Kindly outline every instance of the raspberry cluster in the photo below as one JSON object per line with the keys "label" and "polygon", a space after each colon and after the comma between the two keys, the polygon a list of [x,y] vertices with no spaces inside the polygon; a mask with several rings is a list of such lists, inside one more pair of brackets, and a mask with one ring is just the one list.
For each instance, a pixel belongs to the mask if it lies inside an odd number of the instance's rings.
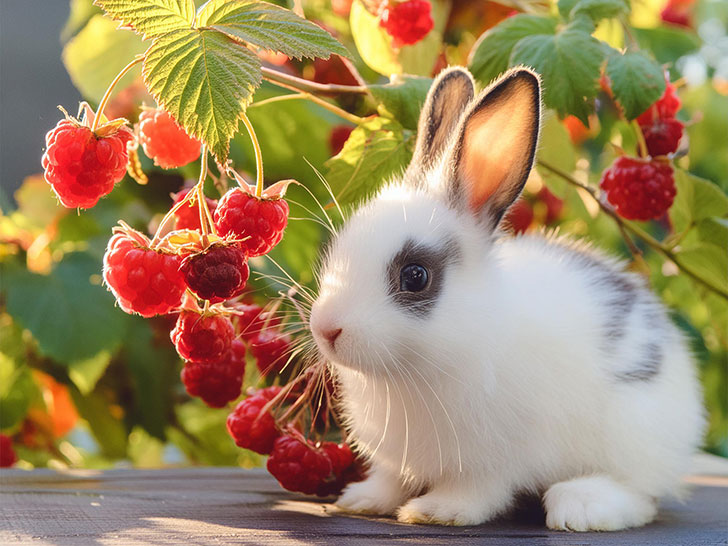
{"label": "raspberry cluster", "polygon": [[677,95],[675,87],[667,80],[665,91],[659,99],[636,119],[644,136],[647,152],[652,157],[667,155],[676,152],[683,134],[684,124],[675,118],[682,103]]}

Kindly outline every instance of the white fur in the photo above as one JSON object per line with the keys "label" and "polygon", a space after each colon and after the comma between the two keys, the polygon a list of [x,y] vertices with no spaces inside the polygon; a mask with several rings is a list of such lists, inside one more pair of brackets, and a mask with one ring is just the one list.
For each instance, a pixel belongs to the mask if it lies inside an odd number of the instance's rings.
{"label": "white fur", "polygon": [[[701,438],[703,422],[700,389],[685,341],[638,275],[629,282],[639,286],[623,337],[612,346],[605,342],[604,326],[616,288],[598,284],[595,276],[622,269],[622,264],[556,236],[503,237],[489,233],[474,217],[449,205],[440,162],[429,174],[423,190],[402,182],[386,187],[375,199],[355,213],[332,244],[321,275],[320,296],[312,308],[311,327],[318,346],[332,364],[342,386],[341,406],[355,447],[371,462],[370,478],[347,488],[338,502],[343,509],[358,512],[396,515],[401,521],[461,525],[483,523],[508,509],[516,492],[543,494],[549,528],[577,530],[614,530],[649,523],[656,513],[656,498],[675,493]],[[442,291],[430,315],[419,318],[398,308],[387,291],[386,264],[408,238],[431,245],[454,237],[460,249],[460,260],[448,266]],[[648,380],[624,381],[617,378],[634,366],[643,341],[656,338],[662,353],[660,371]],[[343,329],[332,350],[320,333],[333,328]]]}

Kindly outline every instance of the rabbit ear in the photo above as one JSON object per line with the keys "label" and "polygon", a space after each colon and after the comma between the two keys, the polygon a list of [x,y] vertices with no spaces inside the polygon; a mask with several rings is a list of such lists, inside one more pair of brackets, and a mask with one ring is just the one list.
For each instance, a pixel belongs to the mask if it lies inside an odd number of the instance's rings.
{"label": "rabbit ear", "polygon": [[418,127],[417,141],[415,151],[411,165],[415,170],[426,169],[435,163],[445,149],[446,145],[455,133],[461,115],[474,95],[474,85],[472,77],[468,71],[460,67],[452,67],[441,72],[433,83],[421,112]]}
{"label": "rabbit ear", "polygon": [[474,214],[486,221],[490,229],[495,229],[506,211],[519,195],[532,168],[539,136],[541,101],[539,75],[525,68],[516,68],[507,73],[479,95],[462,117],[459,128],[459,137],[450,153],[450,197],[460,206],[466,206]]}

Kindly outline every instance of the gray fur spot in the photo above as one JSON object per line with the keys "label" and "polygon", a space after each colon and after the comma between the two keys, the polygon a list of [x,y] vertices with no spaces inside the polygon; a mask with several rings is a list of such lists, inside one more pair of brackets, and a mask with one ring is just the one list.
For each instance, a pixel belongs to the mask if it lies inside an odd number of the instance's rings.
{"label": "gray fur spot", "polygon": [[[436,303],[439,295],[441,293],[446,269],[452,264],[459,262],[461,258],[461,251],[457,243],[452,239],[447,238],[440,245],[430,246],[408,239],[394,257],[390,260],[386,271],[389,289],[389,293],[396,304],[406,311],[418,317],[424,317],[428,315]],[[400,291],[400,277],[401,269],[408,264],[419,264],[428,270],[428,285],[420,292]]]}
{"label": "gray fur spot", "polygon": [[663,356],[662,350],[658,344],[653,342],[650,342],[644,345],[640,359],[635,367],[628,371],[616,374],[616,378],[621,381],[627,382],[640,381],[647,381],[653,379],[659,372],[661,367]]}

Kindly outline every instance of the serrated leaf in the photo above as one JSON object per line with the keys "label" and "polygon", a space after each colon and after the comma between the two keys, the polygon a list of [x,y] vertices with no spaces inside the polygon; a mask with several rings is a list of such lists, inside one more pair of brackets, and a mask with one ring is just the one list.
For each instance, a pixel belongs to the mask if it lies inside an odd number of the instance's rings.
{"label": "serrated leaf", "polygon": [[573,18],[581,14],[589,17],[595,22],[605,18],[612,18],[629,12],[629,4],[624,0],[579,0],[575,2],[572,0],[560,0],[558,4],[560,13],[565,17],[569,17]]}
{"label": "serrated leaf", "polygon": [[662,67],[644,53],[640,51],[636,52],[627,52],[622,54],[614,50],[608,60],[606,71],[611,83],[611,87],[616,99],[622,107],[628,120],[634,119],[643,112],[661,96],[665,88],[665,80]]}
{"label": "serrated leaf", "polygon": [[150,37],[154,37],[172,31],[182,29],[188,29],[192,27],[195,19],[195,7],[194,0],[95,0],[94,4],[100,7],[112,18],[131,28],[145,39]]}
{"label": "serrated leaf", "polygon": [[19,268],[9,268],[3,271],[7,311],[18,324],[29,330],[37,342],[41,353],[61,363],[67,363],[92,357],[103,350],[112,350],[119,345],[124,334],[127,317],[122,311],[114,307],[114,298],[101,284],[100,276],[101,264],[86,253],[73,253],[65,256],[49,275],[38,275]]}
{"label": "serrated leaf", "polygon": [[324,29],[288,10],[270,3],[253,0],[211,0],[202,7],[198,15],[198,26],[214,29],[267,50],[281,52],[287,56],[299,59],[320,57],[327,59],[332,53],[349,57],[348,51]]}
{"label": "serrated leaf", "polygon": [[[94,102],[99,102],[109,84],[133,56],[144,52],[147,46],[138,35],[128,30],[119,30],[117,23],[98,13],[67,43],[62,52],[62,59],[72,81],[84,98]],[[133,82],[140,72],[138,65],[124,76],[116,87],[117,91],[123,89]]]}
{"label": "serrated leaf", "polygon": [[147,52],[143,68],[145,83],[159,105],[170,112],[188,133],[205,142],[220,163],[224,163],[228,155],[230,138],[237,131],[238,123],[261,80],[260,60],[253,52],[218,31],[212,30],[177,30],[157,38]]}
{"label": "serrated leaf", "polygon": [[556,30],[556,20],[540,16],[520,14],[506,19],[482,35],[474,45],[469,63],[469,68],[474,77],[484,85],[488,84],[511,66],[509,62],[513,48],[523,38],[534,35],[553,35]]}
{"label": "serrated leaf", "polygon": [[544,101],[547,106],[555,109],[561,116],[572,114],[578,117],[584,124],[588,124],[588,116],[592,110],[590,102],[596,95],[601,64],[604,58],[604,53],[599,41],[592,37],[588,30],[590,26],[584,17],[580,17],[555,35],[538,35],[525,37],[517,43],[511,53],[509,62],[511,66],[521,64],[532,67],[543,76]]}
{"label": "serrated leaf", "polygon": [[396,77],[392,82],[384,85],[369,85],[369,90],[375,98],[392,118],[400,122],[404,128],[415,130],[418,123],[420,111],[432,82],[431,78],[411,76]]}
{"label": "serrated leaf", "polygon": [[404,131],[401,125],[395,121],[380,116],[370,120],[356,128],[349,137],[340,153],[329,160],[326,164],[329,169],[326,177],[340,204],[349,204],[355,202],[377,190],[380,186],[402,172],[411,158],[414,145],[414,134],[408,131]]}
{"label": "serrated leaf", "polygon": [[680,169],[675,169],[675,180],[677,192],[672,206],[669,211],[670,218],[676,233],[680,233],[704,219],[715,217],[728,217],[728,198],[719,187],[709,181],[690,174]]}

